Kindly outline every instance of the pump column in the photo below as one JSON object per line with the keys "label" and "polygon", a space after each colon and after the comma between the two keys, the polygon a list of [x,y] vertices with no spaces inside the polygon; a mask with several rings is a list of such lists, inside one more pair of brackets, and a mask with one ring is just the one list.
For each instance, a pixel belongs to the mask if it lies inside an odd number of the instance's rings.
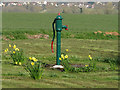
{"label": "pump column", "polygon": [[58,13],[58,16],[56,18],[56,24],[57,38],[57,47],[56,51],[57,49],[56,56],[56,60],[57,58],[56,63],[58,65],[60,65],[60,60],[59,59],[61,56],[61,38],[62,24],[62,16],[61,18],[60,13]]}
{"label": "pump column", "polygon": [[56,57],[57,60],[56,65],[60,65],[60,60],[59,59],[61,56],[61,31],[57,31],[57,51],[56,55],[57,59]]}

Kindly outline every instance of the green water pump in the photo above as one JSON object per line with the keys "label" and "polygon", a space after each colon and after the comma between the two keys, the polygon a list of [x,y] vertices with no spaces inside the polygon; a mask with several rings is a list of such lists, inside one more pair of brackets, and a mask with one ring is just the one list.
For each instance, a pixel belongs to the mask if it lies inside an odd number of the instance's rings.
{"label": "green water pump", "polygon": [[[56,65],[60,65],[60,60],[59,59],[61,56],[61,33],[62,29],[68,30],[68,26],[66,25],[62,25],[62,19],[63,19],[61,15],[60,14],[59,12],[58,15],[54,20],[52,24],[53,32],[53,37],[52,41],[51,46],[52,53],[54,53],[53,48],[53,44],[55,36],[55,30],[56,28],[57,36],[57,40],[56,47],[57,45],[56,54]],[[55,24],[55,29],[54,27]]]}

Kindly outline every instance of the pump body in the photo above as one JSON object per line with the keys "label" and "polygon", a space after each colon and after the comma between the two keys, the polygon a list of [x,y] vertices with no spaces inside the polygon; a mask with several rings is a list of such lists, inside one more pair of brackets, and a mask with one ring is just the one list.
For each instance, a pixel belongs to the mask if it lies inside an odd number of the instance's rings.
{"label": "pump body", "polygon": [[[64,27],[67,31],[68,30],[68,26],[66,25],[62,25],[62,18],[63,20],[62,15],[61,17],[59,12],[58,15],[54,20],[53,25],[52,23],[53,29],[53,34],[54,32],[53,37],[53,39],[51,45],[52,53],[53,51],[53,43],[55,36],[55,30],[56,28],[57,36],[57,40],[56,47],[57,45],[56,50],[56,65],[60,65],[60,60],[59,59],[61,56],[61,32]],[[56,27],[54,30],[54,23]]]}

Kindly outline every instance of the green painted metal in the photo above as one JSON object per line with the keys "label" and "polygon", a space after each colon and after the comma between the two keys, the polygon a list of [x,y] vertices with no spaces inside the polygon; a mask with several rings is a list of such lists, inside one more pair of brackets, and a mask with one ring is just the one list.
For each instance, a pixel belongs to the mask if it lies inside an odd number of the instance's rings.
{"label": "green painted metal", "polygon": [[56,64],[59,65],[60,65],[60,60],[59,59],[61,56],[61,31],[57,31],[57,50],[56,55],[57,59],[56,57],[57,61]]}
{"label": "green painted metal", "polygon": [[56,31],[62,31],[62,18],[63,20],[62,16],[58,15],[56,18]]}
{"label": "green painted metal", "polygon": [[55,20],[56,25],[57,37],[57,43],[56,56],[56,64],[59,65],[60,65],[60,60],[59,59],[61,56],[61,32],[63,28],[67,29],[67,26],[62,25],[62,18],[63,20],[62,15],[61,17],[59,13],[58,16],[55,18],[56,22]]}
{"label": "green painted metal", "polygon": [[65,25],[61,25],[63,26],[61,27],[66,29],[68,27]]}
{"label": "green painted metal", "polygon": [[56,18],[56,24],[57,38],[57,47],[56,51],[57,49],[56,53],[56,57],[57,61],[56,59],[56,65],[60,65],[60,60],[59,59],[61,56],[61,38],[62,24],[62,18],[63,20],[62,16],[58,15]]}

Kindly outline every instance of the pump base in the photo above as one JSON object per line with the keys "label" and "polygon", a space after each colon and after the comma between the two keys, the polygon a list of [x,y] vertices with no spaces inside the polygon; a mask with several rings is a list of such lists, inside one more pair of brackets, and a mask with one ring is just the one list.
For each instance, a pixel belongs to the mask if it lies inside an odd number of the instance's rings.
{"label": "pump base", "polygon": [[61,65],[55,65],[52,67],[51,68],[61,69],[65,68]]}

